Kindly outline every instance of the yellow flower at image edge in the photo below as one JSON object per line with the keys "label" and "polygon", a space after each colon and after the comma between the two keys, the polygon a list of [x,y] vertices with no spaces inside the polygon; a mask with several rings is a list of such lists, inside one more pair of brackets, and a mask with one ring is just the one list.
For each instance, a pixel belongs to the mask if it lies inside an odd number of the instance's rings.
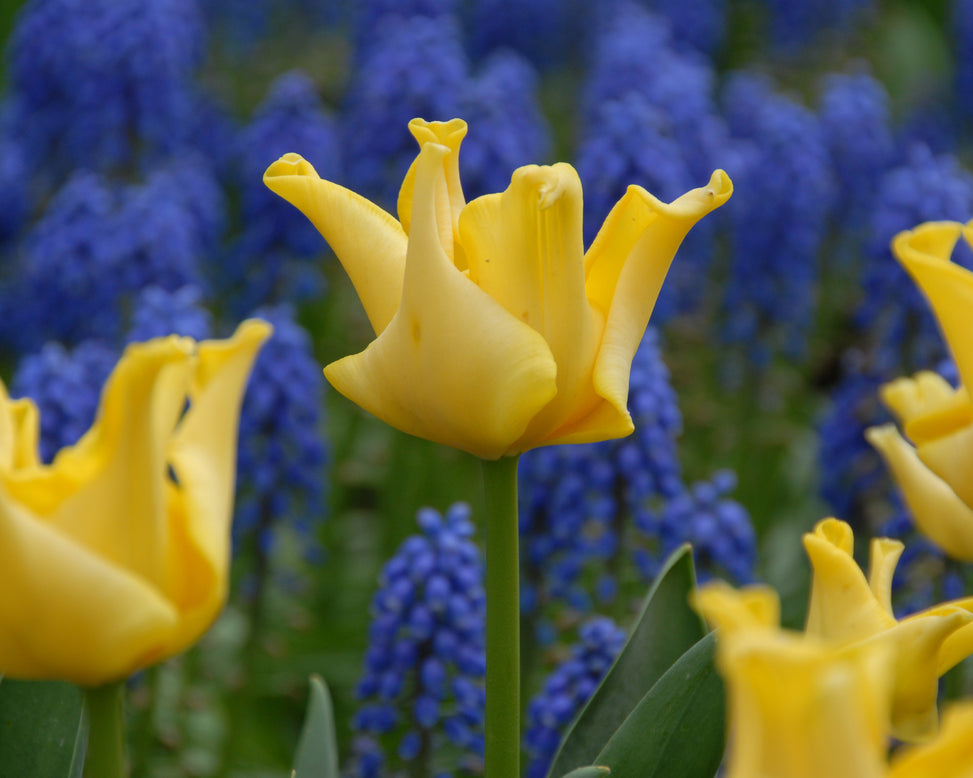
{"label": "yellow flower at image edge", "polygon": [[365,351],[326,366],[326,377],[341,393],[397,429],[490,459],[518,453],[537,446],[623,437],[634,429],[626,407],[631,363],[675,252],[692,225],[729,199],[733,185],[722,170],[714,173],[709,184],[666,204],[634,185],[615,206],[587,253],[583,250],[581,181],[568,164],[519,167],[506,191],[465,202],[459,178],[458,153],[467,125],[460,120],[432,123],[417,119],[409,126],[421,149],[403,184],[398,201],[398,220],[359,195],[318,177],[311,164],[291,153],[271,165],[263,178],[268,187],[306,214],[326,239],[351,278],[377,336]]}
{"label": "yellow flower at image edge", "polygon": [[129,346],[105,386],[96,422],[76,445],[61,450],[49,466],[38,461],[38,412],[30,399],[10,400],[0,383],[0,614],[0,674],[19,679],[59,679],[92,686],[127,677],[136,670],[181,652],[199,638],[223,607],[227,588],[239,410],[252,363],[271,327],[260,320],[244,322],[229,340],[200,342],[174,336]]}
{"label": "yellow flower at image edge", "polygon": [[954,358],[963,386],[954,390],[943,378],[927,370],[911,378],[901,378],[883,387],[881,398],[901,423],[908,442],[892,424],[869,429],[865,436],[884,458],[901,490],[919,529],[949,555],[963,561],[973,561],[973,409],[968,391],[973,381],[973,273],[949,260],[960,235],[973,246],[973,225],[943,222],[925,224],[895,237],[892,250],[930,302]]}

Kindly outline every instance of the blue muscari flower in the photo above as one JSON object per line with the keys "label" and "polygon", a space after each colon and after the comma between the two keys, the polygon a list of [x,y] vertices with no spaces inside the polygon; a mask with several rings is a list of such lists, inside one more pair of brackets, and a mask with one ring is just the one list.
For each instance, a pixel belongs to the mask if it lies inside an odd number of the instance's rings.
{"label": "blue muscari flower", "polygon": [[727,0],[648,0],[645,4],[649,9],[668,19],[672,28],[673,36],[677,43],[684,43],[709,56],[714,55],[722,45],[727,27]]}
{"label": "blue muscari flower", "polygon": [[[629,92],[620,98],[600,105],[594,123],[596,129],[583,140],[577,151],[577,169],[583,183],[585,202],[584,220],[586,242],[593,240],[608,213],[630,184],[636,182],[663,200],[670,201],[695,185],[685,155],[685,150],[666,112],[653,106],[645,96],[637,92]],[[701,231],[690,232],[653,311],[653,320],[657,325],[666,322],[676,314],[689,311],[698,303],[702,287],[699,277],[704,277],[713,252],[713,229],[701,224]]]}
{"label": "blue muscari flower", "polygon": [[679,51],[674,47],[670,27],[665,19],[650,13],[639,6],[625,2],[614,7],[606,24],[598,33],[592,49],[593,53],[584,85],[581,112],[583,136],[599,133],[597,106],[622,98],[631,91],[640,94],[667,119],[672,136],[682,145],[683,154],[694,180],[707,181],[716,161],[721,160],[725,131],[715,100],[715,73],[710,62],[691,51]]}
{"label": "blue muscari flower", "polygon": [[387,16],[406,18],[417,17],[433,18],[453,17],[458,8],[458,0],[359,0],[353,5],[352,22],[355,46],[359,53],[375,45],[372,39],[376,30]]}
{"label": "blue muscari flower", "polygon": [[530,758],[526,771],[527,778],[544,778],[556,753],[567,726],[595,691],[623,646],[627,634],[608,617],[596,617],[583,624],[579,631],[579,642],[572,646],[570,656],[549,675],[542,688],[528,703],[524,748]]}
{"label": "blue muscari flower", "polygon": [[591,23],[593,14],[588,4],[578,0],[537,0],[525,3],[518,0],[474,0],[469,5],[466,22],[471,57],[478,60],[500,49],[509,48],[528,58],[537,68],[548,69],[563,66],[577,56],[587,26]]}
{"label": "blue muscari flower", "polygon": [[956,64],[954,89],[956,109],[969,120],[973,118],[973,107],[968,96],[973,93],[973,0],[954,0],[952,4],[951,28],[956,52]]}
{"label": "blue muscari flower", "polygon": [[42,460],[49,463],[61,448],[76,443],[93,423],[100,398],[102,386],[117,362],[120,353],[113,347],[101,340],[85,340],[70,351],[58,342],[48,342],[40,350],[21,359],[11,384],[11,397],[31,397],[38,407],[40,414],[40,434],[39,447]]}
{"label": "blue muscari flower", "polygon": [[116,193],[101,177],[93,173],[81,172],[74,175],[49,203],[45,212],[24,239],[19,272],[4,295],[14,297],[4,306],[14,314],[4,322],[4,338],[23,352],[34,350],[48,339],[77,342],[90,336],[112,337],[119,327],[119,314],[116,304],[120,283],[117,273],[118,253],[113,227],[116,204]]}
{"label": "blue muscari flower", "polygon": [[504,191],[510,183],[513,170],[523,165],[541,163],[549,154],[551,146],[550,130],[541,112],[537,97],[537,74],[527,60],[510,51],[500,51],[490,56],[483,64],[477,77],[472,79],[461,97],[461,114],[472,130],[463,143],[460,156],[461,178],[465,195],[468,200],[483,194]]}
{"label": "blue muscari flower", "polygon": [[193,0],[159,0],[149,3],[138,0],[31,0],[21,9],[8,44],[11,91],[19,107],[16,125],[32,156],[45,159],[47,168],[63,174],[78,166],[103,170],[130,166],[144,155],[167,154],[182,145],[192,112],[192,79],[205,54],[206,34],[203,20]]}
{"label": "blue muscari flower", "polygon": [[823,83],[819,111],[821,124],[830,155],[838,189],[833,211],[835,220],[844,228],[860,231],[878,193],[878,181],[894,160],[895,146],[891,125],[889,97],[883,84],[867,73],[837,74],[828,75]]}
{"label": "blue muscari flower", "polygon": [[188,336],[198,341],[212,337],[212,317],[203,304],[203,296],[200,287],[188,285],[174,291],[169,291],[157,286],[148,286],[140,291],[133,306],[130,325],[127,337],[127,342],[139,342],[174,334]]}
{"label": "blue muscari flower", "polygon": [[4,118],[0,118],[0,256],[11,247],[26,224],[31,212],[33,199],[29,184],[31,170],[23,145],[19,140],[10,133]]}
{"label": "blue muscari flower", "polygon": [[826,31],[844,33],[848,31],[858,22],[866,18],[875,5],[874,0],[763,0],[769,12],[770,36],[773,48],[778,53],[791,54],[798,52],[818,34]]}
{"label": "blue muscari flower", "polygon": [[255,362],[242,406],[239,437],[237,512],[233,527],[237,543],[243,536],[254,537],[263,553],[269,548],[277,522],[286,519],[313,546],[313,527],[325,515],[324,472],[327,456],[322,419],[324,378],[314,354],[310,338],[286,306],[259,309],[253,314],[270,322],[275,330]]}
{"label": "blue muscari flower", "polygon": [[650,553],[641,553],[636,556],[644,577],[648,578],[657,574],[660,563],[683,543],[692,544],[697,573],[702,582],[712,577],[728,578],[739,584],[753,583],[757,552],[756,535],[748,512],[744,507],[727,496],[736,486],[736,474],[729,470],[722,470],[715,473],[709,480],[698,482],[679,494],[669,499],[654,517],[647,513],[638,514],[637,521],[641,530],[657,541],[659,552],[655,557]]}
{"label": "blue muscari flower", "polygon": [[762,362],[778,349],[793,357],[806,352],[808,332],[813,322],[819,255],[834,193],[828,152],[819,121],[808,109],[775,92],[769,81],[746,73],[731,77],[724,94],[727,121],[739,154],[730,157],[727,168],[740,195],[728,216],[731,228],[731,263],[724,301],[727,317],[724,335],[729,341],[749,344],[751,357]]}
{"label": "blue muscari flower", "polygon": [[354,744],[353,774],[368,778],[399,774],[398,770],[409,770],[418,757],[426,760],[416,772],[431,775],[441,757],[450,760],[444,764],[459,764],[459,775],[477,774],[482,769],[485,650],[485,601],[481,555],[473,539],[475,531],[467,505],[457,502],[442,515],[429,507],[418,511],[417,520],[422,533],[408,537],[383,569],[372,604],[369,643],[357,692],[361,703],[352,725],[359,734]]}
{"label": "blue muscari flower", "polygon": [[[683,490],[676,440],[681,431],[682,419],[662,356],[656,331],[650,326],[633,360],[630,382],[629,405],[636,431],[629,437],[603,443],[539,448],[522,455],[519,472],[522,563],[522,611],[535,619],[539,640],[549,633],[544,612],[548,606],[561,602],[573,610],[586,611],[591,607],[591,594],[584,584],[582,574],[595,563],[599,568],[622,552],[619,540],[632,516]],[[615,583],[607,574],[598,581],[595,596],[605,601],[613,598]]]}
{"label": "blue muscari flower", "polygon": [[392,14],[381,17],[364,49],[359,52],[360,64],[355,70],[345,98],[342,147],[347,161],[346,173],[353,189],[387,207],[393,207],[402,181],[416,153],[415,141],[405,128],[411,119],[418,116],[431,120],[445,120],[459,115],[462,94],[467,85],[467,63],[456,22],[449,16],[427,17],[403,17]]}
{"label": "blue muscari flower", "polygon": [[[863,281],[863,301],[856,314],[857,325],[877,336],[875,360],[877,375],[886,381],[900,374],[928,367],[945,357],[945,347],[927,303],[909,276],[893,257],[889,244],[896,234],[927,221],[944,220],[968,221],[973,215],[973,175],[951,155],[934,156],[925,146],[913,146],[905,163],[889,171],[880,181],[878,197],[872,212]],[[961,240],[952,259],[963,267],[973,268],[973,255]]]}
{"label": "blue muscari flower", "polygon": [[321,236],[303,215],[269,190],[262,182],[263,173],[271,162],[289,152],[299,152],[313,165],[321,177],[331,181],[341,178],[340,164],[341,152],[334,122],[322,103],[314,82],[303,72],[295,70],[279,76],[271,85],[266,96],[255,112],[248,126],[241,131],[237,145],[241,195],[241,214],[246,231],[258,229],[268,233],[266,240],[268,246],[281,247],[300,257],[312,257],[321,254]]}

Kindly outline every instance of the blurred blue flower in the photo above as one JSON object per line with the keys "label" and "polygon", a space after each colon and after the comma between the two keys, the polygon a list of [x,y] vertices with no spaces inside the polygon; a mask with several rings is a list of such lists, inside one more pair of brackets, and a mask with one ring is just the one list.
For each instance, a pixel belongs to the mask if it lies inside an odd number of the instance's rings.
{"label": "blurred blue flower", "polygon": [[831,33],[846,33],[857,23],[863,23],[877,4],[873,0],[763,0],[769,14],[770,39],[775,52],[787,55],[795,55],[818,34],[827,31]]}
{"label": "blurred blue flower", "polygon": [[551,147],[550,130],[538,104],[536,71],[525,59],[509,51],[501,51],[490,56],[483,64],[477,77],[471,80],[461,97],[460,115],[467,121],[470,131],[463,143],[460,156],[461,180],[467,201],[483,194],[504,191],[509,185],[513,171],[522,165],[542,163],[549,155]]}
{"label": "blurred blue flower", "polygon": [[862,72],[851,75],[834,73],[824,79],[819,110],[821,124],[830,155],[838,189],[833,208],[834,219],[844,229],[861,230],[878,193],[878,181],[892,163],[895,147],[891,123],[889,97],[884,85],[872,76]]}
{"label": "blurred blue flower", "polygon": [[355,740],[352,773],[367,778],[396,774],[396,768],[413,767],[416,774],[433,774],[437,768],[448,764],[459,775],[477,775],[482,769],[485,654],[485,601],[481,555],[473,539],[475,532],[468,505],[456,503],[442,515],[430,508],[420,510],[416,517],[422,533],[408,537],[384,567],[372,605],[372,620],[363,673],[356,693],[361,702],[352,726],[361,735]]}
{"label": "blurred blue flower", "polygon": [[127,337],[127,342],[138,342],[174,334],[186,336],[198,341],[212,337],[212,317],[203,304],[203,296],[200,287],[188,285],[171,292],[157,286],[147,286],[138,293],[132,309],[131,320]]}
{"label": "blurred blue flower", "polygon": [[11,383],[10,392],[13,397],[31,397],[39,409],[40,415],[39,451],[42,461],[49,463],[61,448],[76,443],[93,423],[100,399],[102,387],[120,356],[118,350],[106,343],[98,340],[86,340],[70,351],[58,342],[49,342],[38,351],[21,360]]}
{"label": "blurred blue flower", "polygon": [[590,610],[593,595],[602,601],[614,599],[615,580],[608,571],[602,575],[592,593],[582,577],[586,570],[605,570],[607,563],[626,551],[619,540],[632,525],[632,517],[683,491],[676,439],[681,431],[681,416],[655,330],[650,327],[633,361],[628,405],[636,428],[631,437],[594,444],[545,447],[526,452],[520,461],[519,482],[522,571],[522,611],[534,620],[540,641],[548,634],[546,612],[549,607],[565,607],[582,612]]}
{"label": "blurred blue flower", "polygon": [[816,304],[815,295],[822,242],[834,195],[828,150],[818,118],[807,109],[775,91],[769,80],[743,73],[732,76],[725,88],[726,117],[738,154],[728,157],[727,167],[739,196],[727,214],[730,221],[731,261],[725,292],[726,323],[723,334],[728,341],[746,344],[751,358],[761,364],[779,351],[793,358],[805,355]]}
{"label": "blurred blue flower", "polygon": [[407,130],[408,121],[417,116],[430,120],[447,120],[459,115],[460,98],[467,85],[467,61],[462,47],[459,29],[454,19],[448,16],[433,17],[385,15],[377,23],[366,47],[359,54],[360,63],[354,71],[345,98],[342,147],[346,164],[345,169],[351,188],[385,207],[394,206],[402,180],[416,154],[416,143]]}
{"label": "blurred blue flower", "polygon": [[430,18],[453,17],[458,8],[458,0],[358,0],[353,4],[352,21],[354,43],[360,57],[366,51],[379,44],[373,40],[376,29],[382,25],[386,17],[404,18],[421,17]]}
{"label": "blurred blue flower", "polygon": [[315,552],[314,527],[324,518],[327,451],[324,435],[323,403],[324,379],[308,334],[296,321],[288,306],[259,309],[253,315],[271,322],[275,330],[255,362],[244,399],[240,420],[236,515],[233,527],[235,540],[239,543],[243,537],[254,538],[261,553],[269,552],[276,527],[285,520],[307,543],[309,552]]}
{"label": "blurred blue flower", "polygon": [[[973,92],[973,0],[953,0],[951,12],[950,26],[956,51],[956,64],[954,90],[956,108],[968,121],[973,118],[973,103],[968,99]],[[966,138],[969,139],[969,131]]]}
{"label": "blurred blue flower", "polygon": [[194,0],[158,0],[148,3],[137,0],[29,0],[19,12],[8,46],[10,85],[17,108],[16,128],[33,158],[45,160],[44,170],[62,176],[77,166],[102,170],[130,167],[141,157],[169,153],[184,143],[193,108],[192,79],[205,54],[206,29]]}
{"label": "blurred blue flower", "polygon": [[570,648],[570,656],[549,675],[542,688],[528,703],[524,741],[524,749],[530,758],[526,772],[527,778],[545,778],[568,725],[592,695],[625,643],[626,633],[607,617],[596,617],[583,624],[579,630],[579,642]]}
{"label": "blurred blue flower", "polygon": [[716,54],[722,45],[728,25],[727,12],[728,0],[643,0],[644,4],[652,11],[668,19],[676,42],[682,44],[686,44],[711,57]]}
{"label": "blurred blue flower", "polygon": [[[909,276],[892,255],[889,243],[896,234],[927,221],[945,220],[968,221],[973,215],[973,175],[951,155],[934,156],[925,146],[913,146],[904,164],[889,171],[880,181],[877,200],[871,214],[863,286],[862,302],[856,314],[856,323],[863,330],[867,330],[876,342],[873,347],[876,375],[885,380],[935,364],[947,355],[938,327],[925,299]],[[973,254],[961,240],[952,260],[967,268],[973,268]]]}
{"label": "blurred blue flower", "polygon": [[466,24],[470,52],[474,60],[479,60],[500,49],[512,49],[528,59],[538,68],[549,69],[562,66],[575,60],[581,50],[580,44],[587,26],[595,15],[591,6],[579,0],[535,0],[529,3],[516,0],[473,0],[468,6]]}

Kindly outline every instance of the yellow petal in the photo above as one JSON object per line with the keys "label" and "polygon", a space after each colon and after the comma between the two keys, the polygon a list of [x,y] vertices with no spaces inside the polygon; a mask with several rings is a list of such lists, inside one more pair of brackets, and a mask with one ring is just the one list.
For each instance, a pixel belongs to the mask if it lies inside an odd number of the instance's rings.
{"label": "yellow petal", "polygon": [[904,545],[898,540],[887,538],[874,538],[871,542],[870,549],[868,582],[873,595],[883,610],[891,616],[894,616],[891,598],[894,574],[899,560],[904,549]]}
{"label": "yellow petal", "polygon": [[177,623],[178,615],[155,586],[101,558],[29,514],[0,489],[0,565],[6,583],[0,587],[0,674],[23,679],[60,679],[91,686],[126,677],[140,667],[160,660],[165,640]]}
{"label": "yellow petal", "polygon": [[[813,569],[812,587],[808,612],[806,632],[824,639],[849,642],[868,638],[895,625],[895,619],[876,596],[852,555],[853,539],[851,528],[845,523],[832,518],[818,523],[813,533],[804,534],[804,545]],[[901,544],[897,544],[897,552],[901,554]]]}
{"label": "yellow petal", "polygon": [[581,182],[572,166],[560,162],[552,166],[526,166],[515,170],[509,188],[501,195],[491,195],[472,201],[460,216],[460,235],[468,259],[471,279],[516,318],[524,321],[544,337],[557,364],[557,397],[534,418],[515,448],[520,451],[556,439],[558,430],[589,414],[597,399],[592,388],[591,373],[601,334],[602,319],[590,306],[585,295],[583,259]]}
{"label": "yellow petal", "polygon": [[779,599],[776,591],[766,585],[756,585],[735,589],[722,581],[713,581],[698,588],[691,594],[691,603],[694,608],[712,628],[728,632],[758,629],[777,629],[779,625]]}
{"label": "yellow petal", "polygon": [[927,744],[899,749],[894,755],[888,778],[973,778],[973,702],[964,702],[951,705],[944,711],[942,727],[937,737]]}
{"label": "yellow petal", "polygon": [[39,466],[39,420],[37,408],[30,398],[11,400],[2,381],[0,381],[0,472],[8,472],[32,468]]}
{"label": "yellow petal", "polygon": [[[410,120],[409,129],[421,148],[424,143],[437,143],[447,147],[449,151],[443,160],[446,178],[446,191],[437,192],[437,223],[441,229],[443,249],[459,270],[465,270],[467,266],[462,247],[457,241],[459,215],[465,205],[458,164],[460,146],[467,133],[467,123],[459,118],[446,122],[428,122],[420,118]],[[416,163],[415,159],[407,172],[400,191],[397,206],[399,221],[406,233],[409,232],[413,202]]]}
{"label": "yellow petal", "polygon": [[233,337],[225,340],[200,342],[189,407],[169,445],[168,454],[177,481],[170,496],[170,538],[166,580],[166,594],[179,608],[181,619],[167,646],[167,654],[175,654],[197,640],[221,609],[226,597],[229,574],[230,536],[236,469],[237,435],[240,410],[249,375],[257,353],[272,331],[270,325],[260,320],[248,320],[240,325]]}
{"label": "yellow petal", "polygon": [[186,393],[191,382],[193,341],[175,336],[129,346],[106,383],[96,422],[77,444],[60,451],[50,467],[11,474],[6,484],[11,497],[69,539],[93,553],[163,589],[168,551],[168,518],[165,504],[167,475],[166,452],[167,443],[184,408]]}
{"label": "yellow petal", "polygon": [[951,556],[962,561],[973,561],[973,510],[962,501],[948,484],[932,472],[920,459],[915,450],[901,436],[892,424],[866,430],[866,438],[879,452],[891,471],[921,532]]}
{"label": "yellow petal", "polygon": [[973,425],[967,425],[946,436],[928,441],[915,447],[919,458],[929,469],[950,486],[960,499],[968,506],[973,506],[973,430]]}
{"label": "yellow petal", "polygon": [[890,651],[880,644],[842,653],[810,639],[781,633],[760,635],[751,632],[729,641],[725,651],[721,649],[717,662],[727,683],[730,738],[727,778],[880,778],[884,773],[885,736],[888,719],[889,692],[886,680],[890,663]]}
{"label": "yellow petal", "polygon": [[[663,281],[677,249],[692,226],[704,216],[723,204],[732,195],[732,182],[723,171],[717,170],[707,186],[690,191],[667,206],[640,187],[632,187],[612,211],[586,255],[585,264],[587,297],[593,306],[605,315],[606,322],[594,369],[594,389],[614,411],[615,424],[605,430],[610,433],[620,428],[621,420],[628,420],[627,401],[631,362],[643,336]],[[593,414],[589,426],[596,427],[604,422],[604,414]]]}
{"label": "yellow petal", "polygon": [[370,201],[343,187],[320,178],[312,166],[297,154],[288,153],[272,164],[265,173],[264,182],[270,189],[303,212],[321,233],[345,269],[377,335],[383,331],[398,308],[401,297],[406,251],[407,237],[399,223],[389,214]]}
{"label": "yellow petal", "polygon": [[381,335],[363,353],[342,359],[325,368],[326,378],[345,396],[388,423],[408,433],[465,450],[483,458],[494,459],[508,452],[538,411],[556,395],[556,367],[549,348],[537,331],[513,316],[450,263],[442,248],[436,207],[436,189],[446,187],[442,161],[449,149],[430,142],[421,149],[416,172],[412,221],[401,307]]}
{"label": "yellow petal", "polygon": [[969,325],[969,315],[973,307],[973,273],[951,262],[950,257],[963,228],[961,224],[949,222],[935,222],[922,225],[911,231],[900,233],[893,241],[893,251],[926,296],[941,327],[954,358],[963,384],[967,386],[973,385],[973,329]]}

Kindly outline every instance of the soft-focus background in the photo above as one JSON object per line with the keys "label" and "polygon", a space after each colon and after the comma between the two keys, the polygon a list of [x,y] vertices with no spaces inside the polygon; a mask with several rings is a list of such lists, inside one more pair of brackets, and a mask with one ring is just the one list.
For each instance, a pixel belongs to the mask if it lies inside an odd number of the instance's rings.
{"label": "soft-focus background", "polygon": [[[170,333],[224,336],[245,316],[263,315],[277,327],[255,368],[242,415],[231,603],[196,650],[131,680],[128,707],[133,778],[286,776],[302,719],[309,673],[321,673],[335,695],[343,768],[352,776],[468,776],[481,772],[483,671],[482,494],[474,459],[393,431],[326,388],[320,366],[366,346],[373,334],[342,268],[302,216],[262,187],[261,173],[279,155],[296,150],[327,177],[394,209],[398,186],[417,149],[405,126],[412,117],[470,122],[460,164],[467,199],[504,188],[517,165],[562,160],[575,164],[585,187],[586,241],[630,182],[669,201],[724,167],[737,185],[733,200],[695,229],[677,258],[633,368],[630,404],[637,432],[621,442],[530,451],[520,463],[527,775],[542,778],[562,731],[609,665],[645,587],[667,552],[690,540],[701,577],[768,581],[782,590],[786,622],[801,623],[808,578],[798,536],[827,514],[851,521],[861,540],[877,531],[913,540],[911,520],[860,432],[885,418],[875,396],[881,382],[924,367],[954,372],[926,305],[888,250],[892,235],[930,219],[973,219],[973,0],[640,0],[360,0],[7,0],[0,5],[3,46],[0,129],[0,372],[14,396],[31,395],[42,409],[43,456],[75,441],[92,421],[101,384],[127,342]],[[917,539],[901,562],[896,594],[901,611],[969,590],[967,571]]]}

